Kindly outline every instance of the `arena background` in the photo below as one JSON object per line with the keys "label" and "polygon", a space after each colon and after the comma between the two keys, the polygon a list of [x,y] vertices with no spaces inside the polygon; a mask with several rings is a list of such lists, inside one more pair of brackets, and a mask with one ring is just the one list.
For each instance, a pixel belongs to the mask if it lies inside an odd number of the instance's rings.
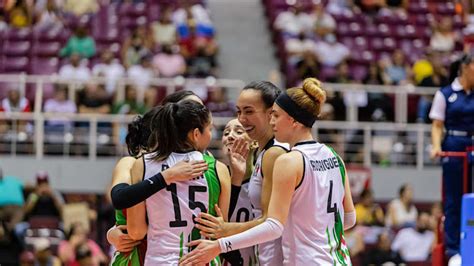
{"label": "arena background", "polygon": [[[385,208],[388,202],[398,197],[399,188],[405,183],[413,187],[413,200],[418,209],[430,212],[432,205],[441,201],[441,168],[438,160],[429,159],[431,125],[427,114],[433,95],[449,77],[449,65],[464,52],[470,52],[474,33],[474,21],[470,20],[471,3],[467,1],[413,0],[394,1],[242,0],[175,1],[171,0],[116,1],[112,0],[90,1],[59,0],[51,1],[1,1],[0,26],[0,100],[0,166],[4,176],[15,176],[25,185],[25,197],[34,190],[38,179],[46,171],[50,186],[62,194],[66,203],[86,202],[91,211],[89,236],[109,255],[109,247],[104,236],[112,217],[104,217],[111,205],[104,196],[110,187],[112,169],[119,158],[127,154],[123,140],[127,125],[135,115],[160,102],[163,97],[177,90],[188,89],[198,94],[213,112],[215,128],[211,151],[219,159],[220,139],[224,124],[235,116],[235,102],[241,88],[251,80],[270,80],[282,88],[298,85],[303,78],[314,76],[324,81],[330,99],[323,109],[325,115],[315,124],[314,133],[317,139],[334,147],[347,163],[355,199],[364,188],[372,188],[375,202]],[[34,254],[36,235],[26,241],[26,254],[6,236],[0,247],[0,265],[18,264],[19,257]],[[77,108],[72,110],[48,101],[55,100],[57,88],[65,90],[67,101]],[[365,252],[361,251],[355,256],[355,264],[362,264]],[[375,245],[374,239],[365,240],[366,251]],[[16,95],[20,96],[16,107],[9,103]],[[434,261],[430,257],[418,265],[430,265]],[[189,5],[191,16],[183,10]]]}

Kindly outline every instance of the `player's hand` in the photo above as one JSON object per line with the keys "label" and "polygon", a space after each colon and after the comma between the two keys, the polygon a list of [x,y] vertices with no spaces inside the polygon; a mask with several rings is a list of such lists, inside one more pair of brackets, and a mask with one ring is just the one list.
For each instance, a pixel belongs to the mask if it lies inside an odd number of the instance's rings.
{"label": "player's hand", "polygon": [[169,168],[162,172],[163,177],[168,185],[175,182],[186,181],[200,176],[204,174],[204,172],[208,169],[208,165],[206,161],[202,160],[193,160],[191,161],[181,161]]}
{"label": "player's hand", "polygon": [[127,234],[123,233],[122,229],[123,230],[126,230],[128,226],[124,225],[120,225],[110,230],[107,234],[107,238],[108,242],[114,246],[119,252],[128,252],[132,251],[135,246],[139,245],[141,241],[139,239],[138,241],[134,240]]}
{"label": "player's hand", "polygon": [[200,230],[201,235],[207,238],[212,239],[218,239],[227,236],[227,223],[224,221],[222,213],[220,209],[216,203],[215,208],[217,214],[217,218],[207,213],[201,212],[195,219],[195,223],[196,221],[195,227]]}
{"label": "player's hand", "polygon": [[179,265],[203,265],[207,264],[212,260],[217,257],[220,253],[220,247],[218,241],[202,240],[196,240],[188,243],[187,245],[188,247],[193,246],[197,247],[192,251],[181,258]]}
{"label": "player's hand", "polygon": [[245,176],[246,171],[247,167],[247,160],[249,149],[249,143],[243,138],[237,138],[235,140],[230,148],[228,155],[229,157],[230,167],[233,181],[237,181],[237,183],[242,183],[242,181]]}
{"label": "player's hand", "polygon": [[432,146],[430,153],[430,157],[431,159],[435,159],[435,158],[439,157],[442,151],[440,147],[436,147]]}

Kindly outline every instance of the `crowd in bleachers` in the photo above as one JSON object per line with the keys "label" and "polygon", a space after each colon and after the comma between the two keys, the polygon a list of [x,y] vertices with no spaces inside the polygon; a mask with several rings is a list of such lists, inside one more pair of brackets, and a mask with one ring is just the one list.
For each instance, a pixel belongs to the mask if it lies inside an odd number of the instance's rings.
{"label": "crowd in bleachers", "polygon": [[[441,87],[449,82],[449,65],[462,51],[470,51],[473,33],[472,26],[466,26],[469,22],[467,7],[463,6],[461,1],[415,0],[404,0],[392,1],[388,0],[370,1],[347,0],[335,1],[306,1],[264,0],[269,22],[281,67],[287,78],[287,85],[291,86],[300,82],[305,78],[315,76],[326,82],[353,84],[388,85],[412,85],[430,87]],[[337,93],[331,104],[335,110],[344,110],[345,106],[355,104],[359,109],[359,119],[365,121],[393,121],[393,95],[360,92],[356,96]],[[428,122],[427,115],[431,101],[430,97],[410,97],[409,102],[409,121]],[[344,112],[336,112],[341,114],[336,120],[346,120]]]}
{"label": "crowd in bleachers", "polygon": [[409,184],[405,184],[399,190],[399,197],[392,200],[385,206],[385,213],[380,205],[374,202],[374,196],[372,191],[368,188],[363,190],[356,205],[357,222],[357,226],[346,233],[346,242],[348,245],[355,265],[380,265],[391,262],[397,265],[404,263],[419,263],[419,265],[428,265],[431,258],[432,251],[438,239],[436,234],[442,215],[441,205],[437,202],[431,206],[418,205],[424,209],[420,212],[413,202],[413,189]]}
{"label": "crowd in bleachers", "polygon": [[98,201],[95,195],[76,195],[69,193],[64,195],[54,189],[47,172],[39,171],[36,175],[36,184],[24,184],[16,177],[3,173],[0,168],[0,188],[2,192],[0,196],[0,263],[7,265],[106,265],[109,260],[108,247],[101,236],[105,234],[104,230],[113,224],[113,207],[104,200],[104,204]]}

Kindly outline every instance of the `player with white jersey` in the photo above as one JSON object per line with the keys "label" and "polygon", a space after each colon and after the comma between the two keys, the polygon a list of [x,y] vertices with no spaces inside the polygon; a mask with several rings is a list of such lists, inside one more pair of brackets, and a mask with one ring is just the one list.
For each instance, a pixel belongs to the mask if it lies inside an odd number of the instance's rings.
{"label": "player with white jersey", "polygon": [[[245,223],[225,223],[221,220],[217,221],[211,217],[206,219],[206,214],[202,218],[208,220],[206,223],[211,225],[201,230],[212,233],[213,238],[218,238],[240,233],[263,222],[266,218],[269,203],[272,192],[272,179],[275,160],[281,155],[287,152],[285,145],[275,141],[273,132],[270,122],[273,103],[281,92],[276,86],[269,82],[263,81],[259,81],[250,83],[244,87],[237,101],[237,109],[238,119],[251,139],[255,140],[258,144],[257,157],[249,185],[249,195],[251,203],[253,207],[252,211],[256,219]],[[283,259],[281,243],[281,239],[277,239],[268,243],[261,243],[257,248],[258,257],[260,265],[266,265],[277,266],[282,264]],[[240,186],[242,182],[233,178],[232,185],[236,186]],[[203,220],[198,220],[200,224],[205,224]]]}
{"label": "player with white jersey", "polygon": [[283,254],[282,265],[351,265],[349,253],[344,241],[344,230],[355,225],[355,211],[350,191],[349,183],[343,161],[337,154],[325,145],[317,143],[312,137],[311,129],[325,101],[326,95],[318,79],[310,78],[304,80],[303,86],[289,89],[278,97],[273,107],[271,124],[277,140],[289,143],[292,150],[276,159],[273,173],[272,192],[267,217],[264,222],[244,232],[213,241],[207,240],[196,240],[189,244],[198,246],[192,252],[183,257],[182,261],[184,265],[197,264],[209,262],[216,254],[271,241],[282,236]]}
{"label": "player with white jersey", "polygon": [[[163,183],[166,188],[159,191],[145,201],[127,209],[127,215],[128,233],[132,239],[142,239],[146,234],[147,238],[147,249],[145,257],[145,265],[177,265],[181,257],[191,251],[187,245],[190,241],[202,238],[195,224],[195,218],[202,212],[206,212],[212,215],[216,215],[214,206],[218,205],[227,216],[230,196],[230,177],[227,167],[210,156],[202,154],[211,141],[211,130],[212,126],[210,113],[206,107],[194,101],[182,101],[184,102],[165,104],[156,114],[151,125],[151,133],[149,144],[154,144],[150,154],[145,155],[142,160],[137,160],[132,169],[132,180],[134,184],[144,180]],[[155,175],[182,161],[195,161],[204,159],[208,164],[208,170],[201,176],[184,182],[168,183],[166,179],[162,178],[157,179]],[[213,265],[220,265],[219,257],[215,256],[209,264]]]}

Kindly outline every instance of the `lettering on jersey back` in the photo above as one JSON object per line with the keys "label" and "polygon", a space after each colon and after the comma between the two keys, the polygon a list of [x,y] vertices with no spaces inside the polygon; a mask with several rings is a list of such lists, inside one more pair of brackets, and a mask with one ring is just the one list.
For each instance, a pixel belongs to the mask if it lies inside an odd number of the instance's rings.
{"label": "lettering on jersey back", "polygon": [[310,160],[310,163],[313,171],[327,171],[339,167],[339,165],[338,161],[336,157],[332,157],[330,158],[319,160]]}

